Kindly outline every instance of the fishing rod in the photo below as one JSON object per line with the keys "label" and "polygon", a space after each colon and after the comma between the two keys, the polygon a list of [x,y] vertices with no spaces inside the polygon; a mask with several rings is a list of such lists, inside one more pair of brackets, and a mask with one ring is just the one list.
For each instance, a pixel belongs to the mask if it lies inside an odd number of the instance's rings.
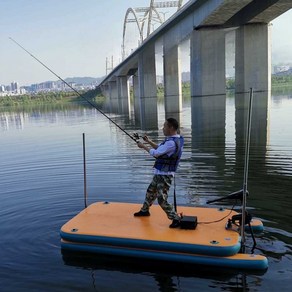
{"label": "fishing rod", "polygon": [[84,99],[93,107],[100,113],[105,117],[123,132],[129,137],[137,143],[138,141],[138,139],[137,139],[131,135],[124,129],[120,126],[113,120],[108,116],[101,110],[91,101],[80,93],[67,82],[62,78],[58,75],[46,65],[31,53],[15,40],[12,38],[10,37],[8,38],[27,53],[39,63],[54,75],[60,80],[63,82],[70,88],[80,97]]}

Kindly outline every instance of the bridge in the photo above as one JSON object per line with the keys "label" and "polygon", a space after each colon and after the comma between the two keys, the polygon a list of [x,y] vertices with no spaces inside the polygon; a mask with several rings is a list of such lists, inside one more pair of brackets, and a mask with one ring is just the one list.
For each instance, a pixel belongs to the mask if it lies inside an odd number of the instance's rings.
{"label": "bridge", "polygon": [[[221,109],[220,104],[224,101],[226,94],[226,35],[233,31],[235,36],[234,40],[235,48],[235,90],[237,94],[246,92],[252,87],[255,92],[268,92],[271,88],[271,63],[270,22],[277,17],[292,8],[292,1],[286,0],[190,0],[184,6],[179,5],[179,10],[153,32],[144,38],[141,34],[141,44],[106,76],[99,86],[102,92],[119,106],[123,110],[128,111],[130,99],[129,79],[132,80],[135,104],[135,113],[144,124],[146,112],[154,117],[157,112],[154,105],[157,98],[157,92],[155,58],[157,50],[162,50],[165,109],[166,115],[172,115],[181,111],[182,105],[181,58],[180,46],[184,41],[189,40],[190,70],[190,83],[192,102],[192,110],[206,102]],[[135,10],[127,10],[127,15]],[[203,112],[196,112],[200,117]]]}

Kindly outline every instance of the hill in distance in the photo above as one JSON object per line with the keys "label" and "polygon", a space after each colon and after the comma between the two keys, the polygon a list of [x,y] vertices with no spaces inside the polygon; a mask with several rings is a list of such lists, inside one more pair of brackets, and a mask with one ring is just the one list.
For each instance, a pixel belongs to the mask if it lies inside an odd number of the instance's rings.
{"label": "hill in distance", "polygon": [[100,77],[96,78],[92,77],[69,77],[63,80],[67,81],[65,82],[71,83],[71,82],[73,83],[85,85],[98,84],[102,81],[104,77]]}

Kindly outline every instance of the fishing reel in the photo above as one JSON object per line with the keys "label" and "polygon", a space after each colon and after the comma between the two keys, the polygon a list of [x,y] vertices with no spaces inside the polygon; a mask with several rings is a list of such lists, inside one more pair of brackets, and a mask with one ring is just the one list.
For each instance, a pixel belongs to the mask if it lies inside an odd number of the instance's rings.
{"label": "fishing reel", "polygon": [[[242,224],[242,214],[236,214],[231,217],[231,219],[229,218],[227,223],[225,227],[226,229],[235,231],[240,233]],[[249,229],[250,233],[252,237],[253,243],[253,249],[255,248],[257,244],[256,241],[251,224],[252,219],[252,215],[246,211],[245,210],[244,222],[245,226],[247,225]]]}
{"label": "fishing reel", "polygon": [[145,142],[146,138],[145,137],[147,136],[141,136],[137,133],[133,133],[133,137],[137,140],[139,140],[141,137]]}
{"label": "fishing reel", "polygon": [[[239,227],[242,225],[242,214],[236,214],[231,217],[231,220],[230,218],[228,219],[227,228],[231,228],[233,224]],[[252,220],[252,215],[246,211],[245,214],[244,221],[245,225],[250,225],[250,224]]]}

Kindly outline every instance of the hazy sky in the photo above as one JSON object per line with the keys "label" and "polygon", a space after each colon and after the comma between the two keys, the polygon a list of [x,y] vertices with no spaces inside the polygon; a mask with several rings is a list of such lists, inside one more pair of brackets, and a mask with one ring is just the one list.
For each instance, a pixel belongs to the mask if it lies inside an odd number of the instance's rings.
{"label": "hazy sky", "polygon": [[[14,44],[8,37],[12,37],[59,75],[63,78],[70,77],[81,77],[85,76],[96,77],[104,76],[106,71],[106,57],[114,56],[115,64],[121,57],[121,49],[124,17],[127,9],[131,7],[144,7],[149,6],[150,0],[129,0],[123,1],[111,0],[0,0],[0,84],[7,85],[16,80],[21,85],[29,85],[33,83],[38,83],[48,80],[57,80],[54,76],[31,57]],[[292,9],[272,22],[272,52],[273,62],[292,62],[292,40],[290,31],[292,26]]]}

